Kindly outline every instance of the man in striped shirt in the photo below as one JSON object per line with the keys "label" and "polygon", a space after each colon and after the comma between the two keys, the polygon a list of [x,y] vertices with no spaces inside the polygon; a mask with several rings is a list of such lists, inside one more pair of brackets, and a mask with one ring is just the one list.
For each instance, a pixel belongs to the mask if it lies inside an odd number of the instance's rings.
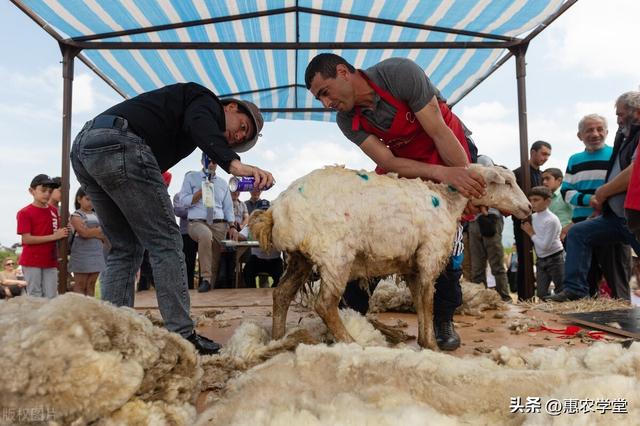
{"label": "man in striped shirt", "polygon": [[[604,184],[608,166],[613,149],[605,143],[608,132],[607,119],[597,114],[588,114],[579,121],[577,137],[585,144],[585,150],[570,157],[568,163],[565,178],[561,190],[564,199],[574,207],[573,212],[572,223],[579,223],[594,215],[594,210],[589,204],[591,197],[600,186]],[[589,285],[589,292],[592,297],[598,293],[598,286],[603,274],[615,297],[628,298],[628,280],[630,276],[630,248],[627,244],[618,243],[610,246],[597,246],[593,248],[591,265],[587,278]]]}
{"label": "man in striped shirt", "polygon": [[[632,154],[637,144],[640,126],[635,125],[636,116],[640,116],[640,92],[629,92],[620,96],[616,102],[616,111],[620,128],[608,163],[604,181],[600,180],[602,175],[590,174],[588,169],[575,167],[576,163],[581,164],[588,163],[589,153],[597,153],[600,146],[604,146],[604,140],[607,134],[606,123],[602,117],[588,116],[581,120],[579,127],[579,137],[585,144],[586,149],[581,162],[568,162],[572,172],[569,184],[584,180],[597,181],[591,186],[597,189],[591,193],[573,194],[569,191],[565,193],[567,201],[577,200],[588,198],[588,203],[600,213],[597,217],[577,224],[569,231],[566,242],[567,259],[565,265],[565,274],[564,291],[549,298],[553,301],[575,300],[589,295],[588,271],[592,260],[591,251],[600,248],[613,252],[613,244],[628,243],[640,251],[640,244],[628,230],[620,204],[620,200],[624,200],[629,173]],[[628,276],[613,286],[614,297],[629,299]],[[611,268],[605,265],[605,271],[624,271],[625,267]],[[574,180],[574,175],[581,178]]]}

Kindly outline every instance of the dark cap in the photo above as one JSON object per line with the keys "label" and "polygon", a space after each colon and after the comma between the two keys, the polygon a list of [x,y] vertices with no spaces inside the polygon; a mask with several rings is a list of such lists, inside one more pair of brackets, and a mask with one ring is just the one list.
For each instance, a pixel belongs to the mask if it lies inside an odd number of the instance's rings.
{"label": "dark cap", "polygon": [[266,210],[270,208],[270,201],[265,199],[260,199],[256,204],[255,208],[258,209],[262,210]]}
{"label": "dark cap", "polygon": [[60,187],[61,186],[59,182],[57,182],[53,179],[47,175],[43,174],[39,174],[32,179],[30,186],[31,188],[35,188],[40,185],[47,187],[56,188]]}
{"label": "dark cap", "polygon": [[231,146],[231,149],[236,152],[245,152],[252,148],[256,143],[264,124],[264,119],[258,107],[253,102],[232,98],[226,98],[220,100],[224,106],[233,102],[237,104],[242,112],[246,114],[252,119],[254,126],[254,134],[250,139],[242,143]]}

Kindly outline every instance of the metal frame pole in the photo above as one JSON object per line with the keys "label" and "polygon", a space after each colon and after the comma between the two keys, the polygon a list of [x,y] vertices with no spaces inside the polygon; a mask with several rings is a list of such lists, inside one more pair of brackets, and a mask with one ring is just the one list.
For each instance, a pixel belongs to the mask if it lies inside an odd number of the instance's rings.
{"label": "metal frame pole", "polygon": [[[517,87],[518,107],[520,159],[523,183],[523,189],[526,194],[530,189],[531,176],[530,175],[528,138],[527,117],[526,90],[526,66],[525,55],[528,47],[528,43],[525,43],[512,50],[516,58],[516,69]],[[531,240],[523,234],[524,259],[520,260],[519,267],[524,267],[524,283],[517,283],[524,286],[518,289],[518,295],[520,300],[528,300],[533,298],[534,292],[533,257]]]}
{"label": "metal frame pole", "polygon": [[[61,221],[60,226],[67,226],[69,217],[70,162],[71,130],[72,108],[72,93],[74,73],[74,61],[80,50],[76,48],[60,43],[60,47],[62,54],[63,98],[62,130],[62,134],[61,197],[60,215]],[[67,239],[62,239],[58,245],[59,249],[58,290],[59,294],[65,293],[67,289],[68,271],[68,260],[69,248]]]}

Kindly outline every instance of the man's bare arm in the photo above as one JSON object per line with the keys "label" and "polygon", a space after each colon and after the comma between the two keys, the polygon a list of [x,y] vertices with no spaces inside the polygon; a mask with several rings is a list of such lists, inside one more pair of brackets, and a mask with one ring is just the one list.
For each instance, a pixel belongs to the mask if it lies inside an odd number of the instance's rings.
{"label": "man's bare arm", "polygon": [[449,166],[465,166],[469,164],[467,156],[462,146],[452,131],[445,123],[440,110],[436,97],[434,96],[425,107],[415,113],[416,117],[422,126],[424,130],[434,141],[437,150],[444,163]]}
{"label": "man's bare arm", "polygon": [[389,172],[398,173],[401,177],[414,178],[418,177],[430,180],[447,183],[453,186],[465,196],[478,198],[482,196],[484,192],[485,184],[483,178],[478,174],[465,167],[449,167],[440,165],[428,164],[405,158],[397,157],[375,135],[370,135],[359,147],[379,166]]}

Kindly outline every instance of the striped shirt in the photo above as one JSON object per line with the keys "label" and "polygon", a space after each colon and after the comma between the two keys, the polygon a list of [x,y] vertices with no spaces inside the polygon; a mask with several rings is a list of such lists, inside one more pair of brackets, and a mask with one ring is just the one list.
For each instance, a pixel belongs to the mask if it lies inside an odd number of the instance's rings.
{"label": "striped shirt", "polygon": [[589,205],[590,198],[595,192],[597,188],[604,184],[609,163],[613,150],[610,146],[606,145],[602,149],[592,152],[584,151],[573,155],[569,158],[566,171],[561,189],[561,193],[565,201],[574,207],[572,221],[576,223],[584,220],[593,214],[593,209]]}

